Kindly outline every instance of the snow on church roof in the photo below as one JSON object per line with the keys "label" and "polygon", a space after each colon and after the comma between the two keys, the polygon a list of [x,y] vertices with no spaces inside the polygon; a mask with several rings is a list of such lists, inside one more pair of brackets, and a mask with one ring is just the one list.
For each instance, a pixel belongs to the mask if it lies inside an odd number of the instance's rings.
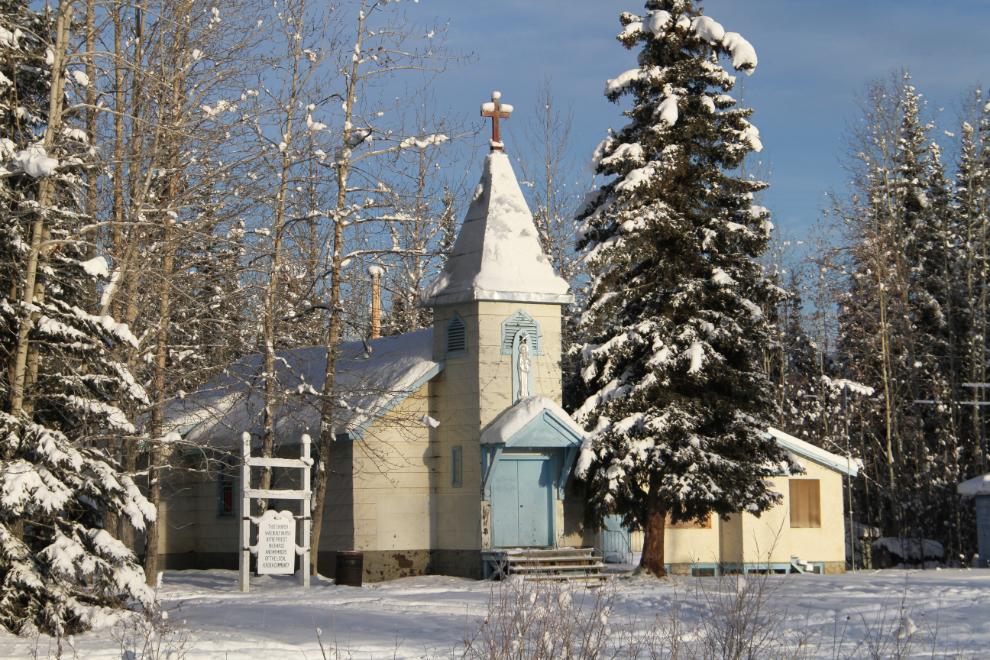
{"label": "snow on church roof", "polygon": [[[426,330],[366,341],[371,350],[369,356],[362,341],[341,344],[336,369],[335,391],[340,399],[335,411],[334,428],[335,434],[350,433],[360,434],[373,419],[437,374],[443,365],[433,360],[433,330]],[[264,389],[262,355],[256,354],[242,359],[226,370],[221,377],[170,406],[166,414],[166,432],[179,432],[190,443],[214,446],[235,446],[245,431],[252,433],[254,443],[258,444],[263,425]],[[310,347],[277,352],[276,369],[279,389],[275,428],[277,444],[297,444],[303,432],[317,438],[320,428],[320,395],[325,379],[326,347]]]}
{"label": "snow on church roof", "polygon": [[480,441],[482,445],[505,444],[531,421],[544,411],[548,411],[582,438],[586,438],[588,434],[562,408],[553,401],[545,397],[539,396],[533,396],[522,399],[505,413],[482,434]]}
{"label": "snow on church roof", "polygon": [[555,273],[552,264],[543,251],[533,219],[507,156],[499,151],[486,156],[482,176],[447,263],[434,281],[421,291],[419,304],[425,308],[476,300],[533,302],[566,304],[574,301],[568,292],[568,283]]}

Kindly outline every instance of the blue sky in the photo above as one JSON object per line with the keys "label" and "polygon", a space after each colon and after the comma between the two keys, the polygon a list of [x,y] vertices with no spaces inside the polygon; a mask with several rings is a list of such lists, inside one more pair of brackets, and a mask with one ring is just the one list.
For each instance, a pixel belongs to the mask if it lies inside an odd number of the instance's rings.
{"label": "blue sky", "polygon": [[[990,2],[971,0],[934,1],[900,0],[711,0],[705,4],[705,13],[752,42],[760,61],[755,73],[745,79],[745,99],[756,110],[752,122],[760,129],[764,152],[773,169],[764,202],[774,213],[775,224],[799,238],[820,213],[824,191],[842,186],[843,178],[838,159],[842,152],[841,138],[847,123],[857,117],[856,98],[868,81],[902,67],[910,70],[916,87],[936,110],[942,107],[940,130],[954,130],[959,97],[966,88],[990,79]],[[479,106],[497,88],[516,111],[509,123],[519,128],[533,105],[538,85],[550,75],[558,103],[573,103],[576,156],[584,163],[609,126],[622,127],[621,108],[608,102],[602,94],[606,80],[635,66],[635,52],[626,51],[614,38],[621,28],[617,17],[623,11],[642,12],[642,2],[609,0],[531,1],[423,0],[408,7],[409,17],[420,22],[433,16],[450,21],[448,42],[453,49],[478,56],[476,64],[440,75],[435,86],[437,104],[476,118]],[[473,155],[476,164],[487,150],[487,145]]]}

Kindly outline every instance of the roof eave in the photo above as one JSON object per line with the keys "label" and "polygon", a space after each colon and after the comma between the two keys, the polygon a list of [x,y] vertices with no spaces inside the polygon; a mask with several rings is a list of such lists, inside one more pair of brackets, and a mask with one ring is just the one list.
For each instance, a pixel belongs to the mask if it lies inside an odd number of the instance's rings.
{"label": "roof eave", "polygon": [[860,465],[858,459],[840,457],[824,450],[819,450],[829,457],[808,450],[804,442],[778,429],[771,427],[768,431],[768,435],[773,438],[784,448],[806,459],[833,470],[852,477],[858,476]]}
{"label": "roof eave", "polygon": [[518,302],[542,304],[554,304],[565,305],[574,303],[574,296],[568,293],[562,294],[529,292],[493,291],[478,289],[472,289],[464,291],[449,293],[443,293],[417,301],[417,307],[440,307],[469,302]]}

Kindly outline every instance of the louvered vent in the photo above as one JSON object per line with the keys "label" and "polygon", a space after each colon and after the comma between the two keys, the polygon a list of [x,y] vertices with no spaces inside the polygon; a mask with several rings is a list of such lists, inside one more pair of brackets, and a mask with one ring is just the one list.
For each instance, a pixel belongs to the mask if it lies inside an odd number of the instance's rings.
{"label": "louvered vent", "polygon": [[466,325],[460,317],[455,315],[448,324],[446,332],[446,352],[449,357],[452,354],[463,354],[467,352],[466,339]]}
{"label": "louvered vent", "polygon": [[506,355],[512,355],[513,343],[515,337],[520,330],[526,330],[531,336],[531,346],[535,347],[534,355],[542,355],[542,344],[539,324],[531,317],[520,309],[502,324],[502,331],[501,354]]}

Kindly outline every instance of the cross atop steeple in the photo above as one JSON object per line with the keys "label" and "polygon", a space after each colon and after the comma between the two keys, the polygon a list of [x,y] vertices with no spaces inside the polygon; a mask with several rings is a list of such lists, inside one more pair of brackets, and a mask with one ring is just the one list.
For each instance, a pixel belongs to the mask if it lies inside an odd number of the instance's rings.
{"label": "cross atop steeple", "polygon": [[496,91],[492,93],[492,102],[481,104],[481,117],[491,117],[493,121],[493,138],[489,142],[492,152],[501,151],[504,145],[500,140],[499,122],[500,118],[509,118],[513,109],[511,105],[506,104],[500,105],[500,92]]}

